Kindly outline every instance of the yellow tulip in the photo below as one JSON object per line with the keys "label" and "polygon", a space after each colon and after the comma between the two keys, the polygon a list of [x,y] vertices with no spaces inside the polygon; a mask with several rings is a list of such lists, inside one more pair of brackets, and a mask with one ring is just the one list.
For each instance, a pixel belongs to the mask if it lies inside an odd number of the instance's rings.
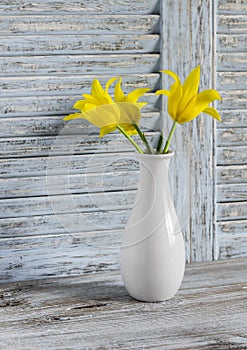
{"label": "yellow tulip", "polygon": [[[117,80],[116,76],[115,78],[110,79],[106,84],[106,86],[105,91],[103,88],[100,83],[98,79],[94,79],[92,83],[91,90],[91,94],[83,94],[84,99],[78,101],[74,104],[73,108],[80,110],[82,112],[86,112],[99,106],[107,104],[111,104],[114,103],[114,102],[108,92],[109,87],[113,82]],[[79,117],[79,113],[75,113],[75,115],[73,114],[69,116],[64,120],[67,120],[74,119]]]}
{"label": "yellow tulip", "polygon": [[[119,78],[112,78],[106,83],[106,87],[104,90],[100,83],[96,78],[92,83],[91,94],[83,94],[84,99],[76,102],[73,107],[81,111],[64,117],[64,120],[68,120],[80,118],[84,119],[88,121],[99,128],[100,128],[100,137],[103,137],[104,135],[114,131],[120,126],[122,132],[124,132],[128,135],[133,135],[138,133],[135,127],[139,123],[141,116],[140,112],[141,104],[137,102],[139,97],[144,94],[147,89],[138,89],[131,92],[125,97],[121,99],[115,98],[115,102],[108,92],[109,86]],[[116,94],[116,89],[115,90],[115,96]]]}
{"label": "yellow tulip", "polygon": [[116,84],[114,92],[114,97],[116,102],[128,102],[135,103],[138,108],[140,109],[144,107],[147,103],[148,102],[138,102],[138,99],[148,91],[151,89],[147,88],[139,88],[132,91],[128,94],[127,93],[126,97],[122,90],[121,86],[122,82],[122,79],[121,76]]}
{"label": "yellow tulip", "polygon": [[176,122],[180,124],[191,121],[195,118],[202,112],[208,114],[217,120],[222,121],[218,112],[215,108],[208,106],[215,100],[221,100],[221,96],[217,91],[213,89],[205,90],[199,93],[198,92],[199,85],[200,79],[200,66],[194,68],[188,76],[183,85],[182,85],[180,80],[178,76],[173,72],[168,70],[160,71],[171,76],[175,81],[171,86],[170,90],[158,90],[155,94],[162,94],[168,96],[168,112],[172,119]]}

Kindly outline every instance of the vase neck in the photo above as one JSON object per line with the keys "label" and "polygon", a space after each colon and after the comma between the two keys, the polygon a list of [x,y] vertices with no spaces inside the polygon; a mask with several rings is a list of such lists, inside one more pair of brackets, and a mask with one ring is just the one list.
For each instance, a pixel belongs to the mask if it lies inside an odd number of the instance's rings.
{"label": "vase neck", "polygon": [[165,186],[165,184],[168,185],[168,180],[170,160],[174,154],[169,154],[167,155],[145,155],[137,156],[140,164],[140,186],[144,185],[152,187],[154,186],[158,189]]}

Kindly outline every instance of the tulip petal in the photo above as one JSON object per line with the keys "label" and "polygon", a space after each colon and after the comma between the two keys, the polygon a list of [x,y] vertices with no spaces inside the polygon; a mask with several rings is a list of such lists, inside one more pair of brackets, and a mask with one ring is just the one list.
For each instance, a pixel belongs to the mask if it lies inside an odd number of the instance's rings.
{"label": "tulip petal", "polygon": [[177,74],[172,71],[168,70],[161,70],[161,72],[171,76],[176,82],[180,82],[180,80]]}
{"label": "tulip petal", "polygon": [[103,136],[116,130],[117,126],[118,125],[110,125],[108,126],[102,127],[100,130],[100,138],[104,137]]}
{"label": "tulip petal", "polygon": [[180,82],[180,80],[179,80],[175,82],[171,87],[168,99],[168,112],[172,119],[177,121],[177,109],[182,96],[182,86]]}
{"label": "tulip petal", "polygon": [[203,112],[204,113],[205,113],[211,116],[219,121],[221,121],[221,118],[219,113],[215,108],[211,107],[208,107],[204,109]]}
{"label": "tulip petal", "polygon": [[138,101],[138,99],[148,91],[151,89],[148,88],[138,88],[140,89],[136,89],[129,93],[126,97],[126,102],[132,102],[134,103]]}
{"label": "tulip petal", "polygon": [[170,91],[168,90],[159,90],[154,93],[157,95],[164,95],[169,96]]}
{"label": "tulip petal", "polygon": [[175,83],[173,83],[170,89],[168,97],[168,112],[172,119],[175,120],[176,120],[177,109],[180,101],[182,97],[182,86],[179,78],[177,74],[169,70],[163,70],[160,72],[162,72],[171,76],[175,81]]}
{"label": "tulip petal", "polygon": [[74,104],[73,108],[81,110],[83,112],[85,112],[91,109],[95,108],[95,104],[90,103],[86,100],[79,100]]}
{"label": "tulip petal", "polygon": [[91,90],[91,95],[95,97],[97,99],[98,99],[103,95],[104,95],[105,92],[98,79],[94,79],[92,83]]}
{"label": "tulip petal", "polygon": [[84,94],[82,96],[86,99],[84,100],[88,100],[86,101],[96,106],[98,105],[98,102],[96,98],[89,94]]}
{"label": "tulip petal", "polygon": [[140,109],[142,109],[146,104],[147,106],[147,102],[136,102],[135,105]]}
{"label": "tulip petal", "polygon": [[121,86],[122,82],[122,78],[120,77],[118,82],[116,84],[114,91],[114,98],[116,102],[124,102],[125,98],[125,96],[122,90]]}
{"label": "tulip petal", "polygon": [[70,120],[81,118],[84,118],[82,116],[84,115],[80,113],[73,113],[75,114],[71,114],[63,118],[63,120],[67,120],[65,121]]}
{"label": "tulip petal", "polygon": [[119,78],[116,77],[114,77],[110,79],[106,84],[106,89],[105,90],[107,94],[108,92],[108,90],[110,86],[111,85]]}
{"label": "tulip petal", "polygon": [[98,79],[94,79],[92,83],[91,94],[91,95],[83,95],[85,99],[86,98],[85,96],[87,96],[87,100],[89,97],[90,96],[96,100],[96,105],[101,105],[105,104],[112,103],[112,100],[110,96],[107,92],[105,92],[100,83]]}
{"label": "tulip petal", "polygon": [[177,122],[182,124],[183,123],[188,122],[192,120],[198,116],[205,108],[207,108],[209,103],[213,102],[215,100],[221,100],[221,96],[220,95],[217,91],[213,89],[208,89],[210,90],[205,90],[201,92],[192,98],[190,102],[186,107],[184,111],[183,110],[179,116],[178,114]]}
{"label": "tulip petal", "polygon": [[191,72],[186,79],[183,85],[183,96],[180,102],[178,109],[178,113],[181,113],[185,108],[191,99],[197,94],[199,86],[200,78],[200,66],[199,66],[194,69]]}
{"label": "tulip petal", "polygon": [[141,103],[130,103],[126,102],[124,103],[118,103],[117,106],[119,110],[120,114],[119,119],[119,123],[122,124],[126,124],[130,125],[135,124],[139,124],[139,123],[141,116],[139,104]]}
{"label": "tulip petal", "polygon": [[122,124],[121,122],[120,126],[124,129],[127,134],[131,136],[131,135],[135,135],[139,133],[136,130],[133,125],[129,124]]}

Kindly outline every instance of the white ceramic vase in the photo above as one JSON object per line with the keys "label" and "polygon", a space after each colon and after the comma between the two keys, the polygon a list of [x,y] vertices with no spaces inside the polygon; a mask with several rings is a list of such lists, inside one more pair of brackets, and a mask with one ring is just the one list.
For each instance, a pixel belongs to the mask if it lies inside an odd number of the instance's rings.
{"label": "white ceramic vase", "polygon": [[169,162],[174,153],[170,153],[163,155],[158,155],[138,154],[137,159],[140,163],[140,181],[138,193],[136,201],[123,234],[121,249],[121,273],[126,288],[129,294],[134,298],[138,300],[150,302],[164,301],[173,297],[179,288],[183,278],[185,265],[185,251],[183,237],[174,206],[170,191],[169,178]]}

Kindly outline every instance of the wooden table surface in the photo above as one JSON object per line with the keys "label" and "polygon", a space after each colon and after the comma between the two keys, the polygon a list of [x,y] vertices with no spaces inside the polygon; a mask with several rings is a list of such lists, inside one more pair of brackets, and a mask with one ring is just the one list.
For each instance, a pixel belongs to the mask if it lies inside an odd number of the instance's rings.
{"label": "wooden table surface", "polygon": [[205,349],[247,349],[247,259],[234,259],[226,261],[191,265],[187,266],[185,276],[180,290],[173,299],[162,303],[144,303],[134,300],[128,296],[118,273],[109,273],[33,281],[0,285],[0,348],[8,350],[15,349],[117,349]]}

